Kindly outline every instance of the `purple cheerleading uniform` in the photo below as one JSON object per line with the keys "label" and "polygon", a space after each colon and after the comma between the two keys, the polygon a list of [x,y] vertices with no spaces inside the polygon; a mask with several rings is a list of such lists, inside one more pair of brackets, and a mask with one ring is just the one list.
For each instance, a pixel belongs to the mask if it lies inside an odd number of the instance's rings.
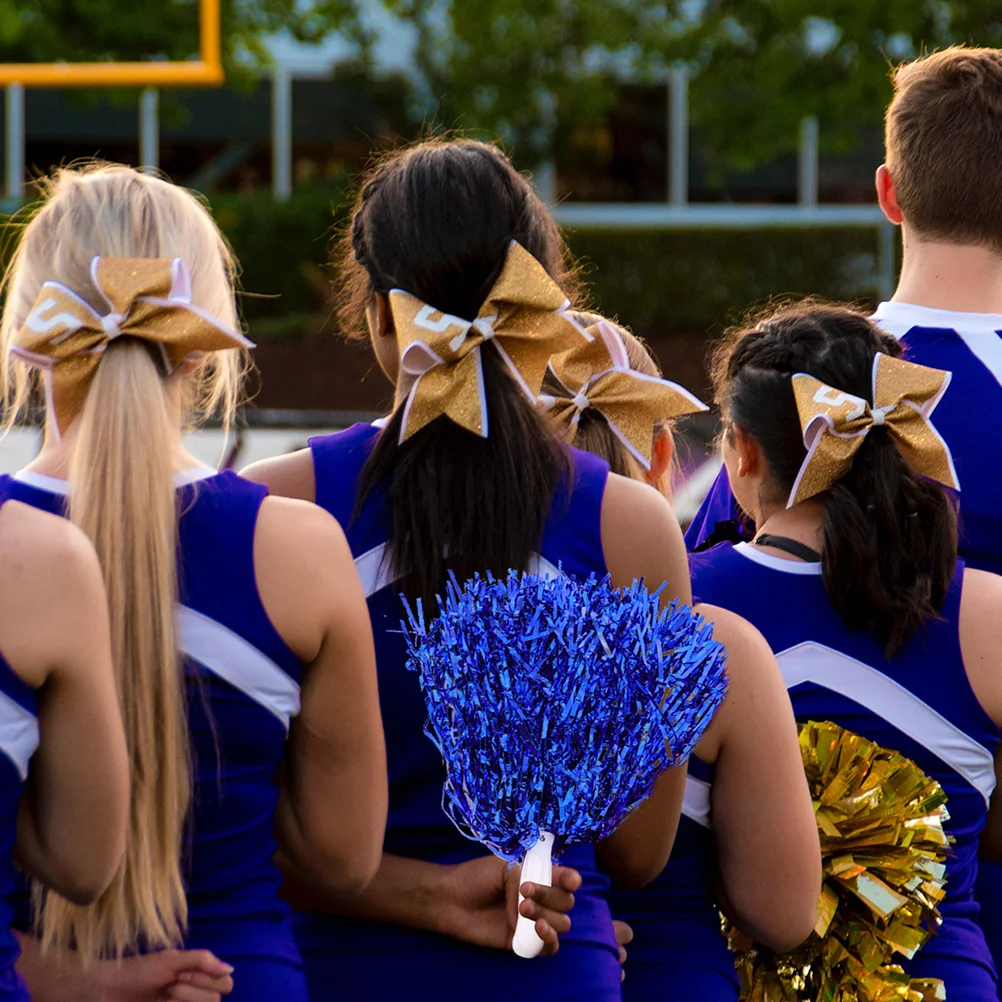
{"label": "purple cheerleading uniform", "polygon": [[[1002,440],[1002,315],[945,311],[899,302],[882,302],[872,318],[902,343],[906,360],[952,372],[952,381],[933,416],[934,424],[952,451],[960,485],[960,554],[970,567],[1002,575],[1002,452],[996,444]],[[982,860],[978,874],[976,896],[982,907],[980,920],[998,968],[1002,967],[1002,865]],[[719,523],[738,518],[739,511],[728,482],[726,470],[722,470],[686,534],[687,549],[696,550]]]}
{"label": "purple cheerleading uniform", "polygon": [[970,685],[962,658],[958,626],[965,564],[959,560],[939,619],[929,622],[889,661],[877,641],[867,633],[849,632],[824,590],[820,565],[778,558],[746,543],[724,544],[692,557],[693,589],[696,599],[732,610],[759,628],[776,654],[799,722],[828,720],[907,756],[942,786],[948,797],[949,823],[944,827],[956,839],[947,862],[946,896],[941,905],[943,925],[911,961],[901,958],[902,965],[912,976],[943,979],[950,1002],[993,1002],[997,993],[995,968],[978,917],[974,888],[978,870],[978,842],[995,785],[994,755],[999,743],[999,730],[980,705]]}
{"label": "purple cheerleading uniform", "polygon": [[[275,630],[257,592],[253,554],[256,521],[268,489],[227,472],[218,474],[206,468],[179,477],[179,640],[184,657],[193,775],[191,832],[184,865],[190,919],[184,947],[208,949],[235,968],[231,1002],[307,1002],[306,984],[287,906],[278,898],[282,878],[272,860],[276,849],[274,830],[278,793],[275,777],[282,762],[290,721],[298,712],[302,664]],[[66,483],[26,471],[13,477],[0,477],[0,490],[22,502],[62,515]]]}
{"label": "purple cheerleading uniform", "polygon": [[[22,881],[15,867],[13,857],[19,804],[30,765],[30,760],[39,744],[36,690],[24,682],[0,654],[0,1002],[30,1002],[30,995],[15,966],[21,950],[14,934],[20,901]],[[0,486],[0,508],[11,495]]]}
{"label": "purple cheerleading uniform", "polygon": [[[584,882],[572,914],[573,927],[555,957],[526,961],[507,951],[474,947],[441,935],[385,924],[303,912],[294,916],[297,939],[303,958],[313,1002],[344,998],[364,1002],[429,1002],[474,993],[479,1002],[506,1002],[524,992],[564,1002],[614,1002],[620,998],[620,968],[606,895],[608,880],[598,872],[592,847],[573,847],[559,861],[581,870]],[[371,425],[356,425],[343,432],[311,439],[317,503],[335,516],[345,529],[366,594],[375,637],[380,701],[386,738],[389,776],[389,812],[384,848],[387,853],[443,864],[457,863],[486,855],[484,847],[461,836],[441,807],[445,770],[439,753],[424,733],[426,710],[417,674],[407,670],[401,622],[404,617],[398,584],[390,575],[386,554],[389,535],[381,491],[369,496],[356,514],[356,483],[380,431]],[[606,572],[600,535],[600,514],[608,467],[603,461],[572,449],[573,488],[557,492],[536,567],[582,577]]]}

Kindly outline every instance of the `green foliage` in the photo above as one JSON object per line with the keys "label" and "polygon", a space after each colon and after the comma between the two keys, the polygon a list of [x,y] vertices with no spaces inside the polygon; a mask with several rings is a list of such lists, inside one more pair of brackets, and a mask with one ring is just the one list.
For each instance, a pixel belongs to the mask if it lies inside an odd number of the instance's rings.
{"label": "green foliage", "polygon": [[[581,261],[593,304],[653,341],[720,330],[753,304],[779,294],[819,294],[834,298],[876,297],[875,268],[877,237],[874,228],[809,230],[789,229],[631,233],[581,230],[568,233],[572,249]],[[215,216],[243,263],[244,311],[252,336],[294,334],[323,328],[332,330],[329,258],[331,236],[348,221],[342,188],[300,188],[288,203],[274,203],[267,193],[213,197]]]}
{"label": "green foliage", "polygon": [[[198,54],[198,0],[0,0],[0,61],[75,61],[117,59],[128,60],[161,58],[185,60]],[[305,42],[318,42],[333,31],[342,31],[364,52],[370,40],[359,16],[359,0],[222,0],[222,36],[225,62],[232,68],[246,62],[247,55],[263,60],[262,37],[282,30]]]}
{"label": "green foliage", "polygon": [[698,21],[665,46],[665,53],[686,60],[696,72],[691,88],[692,120],[727,167],[750,168],[797,149],[797,124],[806,114],[820,116],[822,150],[843,152],[857,146],[860,132],[879,123],[891,95],[890,68],[896,63],[953,43],[997,46],[1002,40],[1002,8],[992,0],[944,2],[937,0],[886,0],[877,4],[852,0],[708,0]]}

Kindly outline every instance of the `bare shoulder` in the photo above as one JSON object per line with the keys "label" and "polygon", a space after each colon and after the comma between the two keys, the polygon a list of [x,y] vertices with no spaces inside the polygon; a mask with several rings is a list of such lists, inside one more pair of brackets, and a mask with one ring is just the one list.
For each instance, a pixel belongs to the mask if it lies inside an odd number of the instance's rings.
{"label": "bare shoulder", "polygon": [[961,619],[971,616],[979,618],[990,616],[997,616],[1002,608],[1002,576],[985,571],[965,568],[961,604]]}
{"label": "bare shoulder", "polygon": [[757,661],[769,668],[775,665],[771,649],[763,634],[750,622],[736,613],[721,607],[701,603],[693,606],[693,611],[704,617],[712,626],[715,639],[723,643],[730,653],[739,654],[753,662]]}
{"label": "bare shoulder", "polygon": [[95,650],[107,644],[108,610],[100,564],[88,537],[69,521],[10,500],[0,510],[0,646],[12,668],[30,685],[40,686],[55,667],[86,666],[89,658],[78,656],[78,652]]}
{"label": "bare shoulder", "polygon": [[300,573],[315,569],[328,576],[332,568],[353,564],[350,548],[341,525],[331,514],[310,501],[271,495],[264,499],[260,510],[254,547],[267,565],[273,563],[295,563]]}
{"label": "bare shoulder", "polygon": [[241,475],[249,480],[266,485],[272,494],[290,498],[296,498],[306,501],[314,501],[316,494],[314,467],[311,449],[303,449],[291,453],[258,461],[241,470]]}
{"label": "bare shoulder", "polygon": [[607,480],[602,507],[603,532],[607,528],[616,531],[636,532],[638,528],[643,529],[678,523],[669,502],[659,491],[642,482],[611,473]]}
{"label": "bare shoulder", "polygon": [[19,587],[43,588],[47,594],[65,593],[72,597],[74,589],[87,582],[101,580],[101,571],[93,546],[82,531],[66,519],[12,500],[0,507],[0,557],[4,570],[0,580],[20,583]]}

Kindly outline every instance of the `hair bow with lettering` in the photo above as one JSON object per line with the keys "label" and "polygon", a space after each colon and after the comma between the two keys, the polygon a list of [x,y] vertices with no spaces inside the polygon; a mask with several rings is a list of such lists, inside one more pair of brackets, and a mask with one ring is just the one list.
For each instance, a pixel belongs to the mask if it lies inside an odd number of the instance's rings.
{"label": "hair bow with lettering", "polygon": [[80,413],[99,362],[109,343],[120,336],[133,337],[160,346],[168,371],[174,372],[187,358],[202,352],[254,347],[254,343],[192,303],[190,273],[182,259],[115,258],[95,256],[90,265],[91,281],[108,309],[102,314],[67,286],[53,280],[44,283],[32,309],[16,335],[11,354],[45,371],[49,403],[59,429],[64,429]]}
{"label": "hair bow with lettering", "polygon": [[872,373],[872,405],[863,398],[838,390],[805,373],[794,374],[792,382],[807,454],[792,488],[787,508],[828,489],[850,469],[855,454],[874,427],[884,426],[907,463],[918,473],[956,490],[959,485],[950,449],[931,422],[930,417],[949,385],[952,376],[950,372],[922,366],[878,352],[874,358]]}
{"label": "hair bow with lettering", "polygon": [[481,347],[491,341],[517,384],[532,402],[536,401],[550,357],[590,337],[570,315],[570,301],[533,256],[513,240],[501,271],[476,319],[471,321],[441,312],[401,289],[389,292],[389,302],[401,350],[401,380],[412,381],[404,407],[400,436],[401,443],[439,416],[444,416],[481,437],[488,436],[488,419],[483,382]]}
{"label": "hair bow with lettering", "polygon": [[567,392],[567,397],[543,395],[540,399],[550,410],[558,425],[568,428],[568,441],[573,441],[583,412],[591,407],[601,413],[614,433],[644,469],[649,470],[651,465],[654,426],[657,421],[708,410],[707,405],[676,383],[640,372],[630,367],[627,349],[613,323],[603,320],[587,329],[595,339],[572,349],[551,360],[551,370]]}

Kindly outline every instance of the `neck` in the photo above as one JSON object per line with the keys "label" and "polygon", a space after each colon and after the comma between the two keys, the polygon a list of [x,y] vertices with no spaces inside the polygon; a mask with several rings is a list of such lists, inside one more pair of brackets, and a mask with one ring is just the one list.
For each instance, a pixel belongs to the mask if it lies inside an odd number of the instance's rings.
{"label": "neck", "polygon": [[[72,424],[64,435],[60,438],[54,432],[51,426],[47,423],[43,444],[37,456],[26,468],[40,474],[65,480],[69,478],[72,457],[76,439],[76,427]],[[180,427],[178,430],[174,450],[174,471],[182,471],[205,465],[184,447]]]}
{"label": "neck", "polygon": [[892,301],[905,302],[930,308],[962,312],[1002,314],[1002,257],[990,249],[978,246],[941,243],[921,240],[903,227],[903,252],[901,275]]}
{"label": "neck", "polygon": [[[770,534],[794,540],[820,552],[822,548],[823,538],[822,525],[823,507],[821,502],[811,499],[790,509],[779,506],[762,510],[756,520],[757,534]],[[784,552],[773,551],[778,556],[796,559]]]}

